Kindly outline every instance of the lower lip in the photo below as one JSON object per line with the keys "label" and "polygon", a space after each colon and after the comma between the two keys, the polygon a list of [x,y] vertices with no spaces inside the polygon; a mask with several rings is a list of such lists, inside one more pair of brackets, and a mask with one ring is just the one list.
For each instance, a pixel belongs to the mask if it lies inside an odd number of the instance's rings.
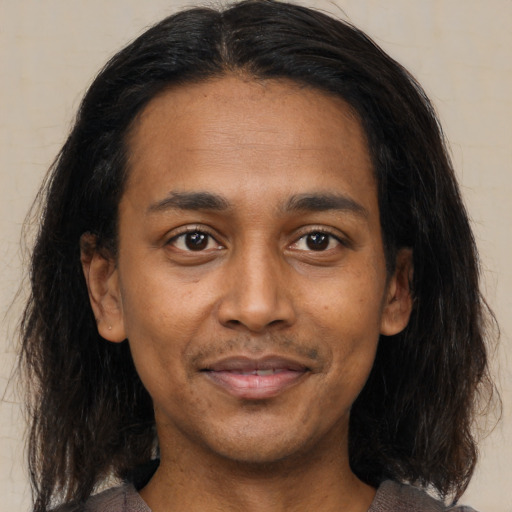
{"label": "lower lip", "polygon": [[230,394],[238,398],[252,400],[260,400],[275,397],[291,386],[299,382],[307,373],[306,371],[299,371],[285,370],[269,375],[245,375],[228,371],[209,371],[203,372],[206,376]]}

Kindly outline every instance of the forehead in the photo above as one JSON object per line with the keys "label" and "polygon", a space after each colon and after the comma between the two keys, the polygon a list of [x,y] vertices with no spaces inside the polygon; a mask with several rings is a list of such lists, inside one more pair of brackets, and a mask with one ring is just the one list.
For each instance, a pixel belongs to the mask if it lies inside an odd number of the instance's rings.
{"label": "forehead", "polygon": [[128,189],[135,187],[142,195],[145,189],[154,188],[155,181],[160,181],[163,193],[176,188],[215,188],[228,175],[237,177],[239,188],[254,187],[259,180],[266,185],[279,173],[281,180],[277,186],[291,193],[310,188],[312,179],[316,181],[315,187],[329,190],[333,177],[342,179],[348,188],[356,182],[365,187],[375,187],[372,167],[364,132],[357,116],[351,107],[338,97],[285,80],[259,80],[228,76],[197,83],[168,88],[152,100],[135,121],[128,137],[129,159]]}

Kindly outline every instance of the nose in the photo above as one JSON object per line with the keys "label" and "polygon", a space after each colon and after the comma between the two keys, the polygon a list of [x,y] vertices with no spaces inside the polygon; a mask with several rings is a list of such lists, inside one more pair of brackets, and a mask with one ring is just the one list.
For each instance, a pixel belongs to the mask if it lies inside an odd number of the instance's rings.
{"label": "nose", "polygon": [[294,323],[296,316],[292,298],[291,284],[285,268],[286,264],[277,254],[272,254],[271,250],[264,249],[244,252],[232,258],[225,280],[226,286],[218,309],[219,321],[225,326],[233,329],[250,331],[255,333],[259,333],[269,329],[276,329],[288,327]]}

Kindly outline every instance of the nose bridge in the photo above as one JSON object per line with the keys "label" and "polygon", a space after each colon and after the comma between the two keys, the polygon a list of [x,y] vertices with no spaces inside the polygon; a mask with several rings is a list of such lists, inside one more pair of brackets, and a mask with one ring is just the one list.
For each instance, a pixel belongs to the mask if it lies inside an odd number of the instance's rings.
{"label": "nose bridge", "polygon": [[230,264],[230,273],[228,286],[220,308],[221,321],[232,326],[243,326],[250,331],[260,331],[270,326],[287,325],[293,322],[294,316],[293,307],[290,296],[285,284],[283,259],[277,248],[267,241],[259,239],[246,242],[234,252]]}

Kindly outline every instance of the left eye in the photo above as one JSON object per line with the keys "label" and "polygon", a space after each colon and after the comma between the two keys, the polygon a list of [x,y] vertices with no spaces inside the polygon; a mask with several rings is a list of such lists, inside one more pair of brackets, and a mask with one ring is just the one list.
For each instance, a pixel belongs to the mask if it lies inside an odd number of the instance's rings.
{"label": "left eye", "polygon": [[197,251],[195,252],[204,251],[210,249],[220,248],[220,245],[212,236],[205,232],[197,230],[199,231],[190,231],[173,237],[170,242],[175,248],[185,251]]}
{"label": "left eye", "polygon": [[303,236],[293,244],[293,249],[312,251],[325,251],[334,248],[340,244],[339,240],[332,235],[328,233],[322,232],[313,232]]}

